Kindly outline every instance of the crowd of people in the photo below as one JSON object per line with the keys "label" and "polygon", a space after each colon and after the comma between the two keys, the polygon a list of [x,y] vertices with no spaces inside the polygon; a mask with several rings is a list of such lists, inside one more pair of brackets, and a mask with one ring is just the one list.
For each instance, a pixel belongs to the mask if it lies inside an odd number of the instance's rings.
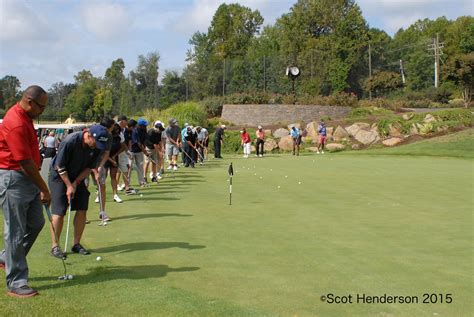
{"label": "crowd of people", "polygon": [[[89,207],[90,190],[95,185],[99,210],[98,217],[102,224],[112,220],[106,211],[106,178],[110,177],[112,200],[117,203],[124,202],[118,193],[122,191],[127,195],[136,195],[139,188],[132,188],[131,171],[136,170],[138,187],[144,187],[161,180],[166,170],[173,172],[181,168],[192,168],[208,159],[209,131],[203,127],[186,124],[181,128],[176,119],[170,119],[167,126],[161,120],[150,123],[142,118],[135,120],[122,115],[115,120],[109,117],[102,118],[99,123],[79,131],[72,131],[58,141],[53,130],[44,139],[39,141],[32,121],[44,112],[48,102],[48,94],[40,86],[30,86],[24,92],[20,101],[8,110],[0,126],[0,201],[4,214],[4,249],[0,253],[0,268],[5,270],[8,295],[22,298],[35,296],[39,293],[28,285],[28,268],[26,257],[44,225],[43,206],[51,210],[51,256],[63,259],[67,257],[67,250],[61,250],[59,242],[64,226],[64,217],[75,211],[73,223],[74,231],[71,252],[87,256],[90,252],[80,242],[88,221],[87,214]],[[214,134],[214,159],[222,159],[221,153],[226,125],[219,125]],[[256,156],[261,158],[264,154],[265,132],[259,125],[255,133]],[[250,157],[252,138],[245,128],[240,132],[245,159]],[[298,155],[302,134],[295,126],[290,132],[293,139],[293,155]],[[47,180],[43,179],[39,171],[42,165],[42,158],[51,158]],[[323,123],[319,126],[321,152],[324,150],[325,127]],[[182,164],[178,166],[180,152]]]}

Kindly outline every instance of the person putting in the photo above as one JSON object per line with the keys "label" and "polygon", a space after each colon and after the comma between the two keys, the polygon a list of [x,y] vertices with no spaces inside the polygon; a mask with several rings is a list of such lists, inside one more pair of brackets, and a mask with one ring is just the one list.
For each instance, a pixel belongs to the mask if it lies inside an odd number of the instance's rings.
{"label": "person putting", "polygon": [[290,132],[290,134],[292,138],[293,144],[292,155],[294,155],[299,156],[300,146],[302,138],[301,132],[297,127],[293,126],[292,125]]}
{"label": "person putting", "polygon": [[223,144],[224,138],[224,134],[226,127],[223,123],[219,128],[217,128],[215,132],[214,143],[214,158],[218,159],[222,159],[223,158],[221,155],[221,148]]}
{"label": "person putting", "polygon": [[[78,254],[87,255],[91,253],[80,244],[85,226],[90,194],[84,182],[90,173],[92,169],[97,167],[100,161],[101,156],[105,150],[110,137],[109,133],[105,127],[101,125],[93,125],[87,130],[73,133],[68,135],[60,144],[57,154],[51,164],[50,173],[48,183],[52,193],[52,223],[51,234],[52,242],[51,255],[60,258],[64,258],[66,254],[62,252],[58,244],[63,227],[64,217],[68,208],[76,211],[74,218],[74,242],[71,251]],[[55,234],[57,234],[57,241]]]}
{"label": "person putting", "polygon": [[243,148],[244,158],[248,158],[250,154],[251,150],[251,140],[250,136],[244,127],[240,132],[241,134],[241,144]]}
{"label": "person putting", "polygon": [[178,155],[180,151],[180,147],[181,135],[179,126],[176,119],[169,119],[169,126],[165,129],[167,139],[166,140],[166,154],[168,157],[169,163],[168,170],[174,170],[174,171],[178,170],[177,163]]}
{"label": "person putting", "polygon": [[327,133],[327,129],[325,123],[323,119],[322,118],[319,124],[317,130],[319,135],[318,139],[317,154],[321,154],[320,153],[324,154],[324,149],[326,142]]}
{"label": "person putting", "polygon": [[264,131],[262,126],[260,125],[259,125],[256,131],[256,156],[259,157],[263,157],[264,151],[265,135],[265,131]]}

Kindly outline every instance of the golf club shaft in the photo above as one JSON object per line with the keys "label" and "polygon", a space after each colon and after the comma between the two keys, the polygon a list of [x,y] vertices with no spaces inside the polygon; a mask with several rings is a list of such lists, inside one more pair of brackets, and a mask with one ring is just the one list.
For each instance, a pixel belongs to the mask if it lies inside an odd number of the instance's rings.
{"label": "golf club shaft", "polygon": [[71,202],[69,199],[69,205],[67,213],[68,213],[68,218],[67,223],[66,234],[65,243],[64,252],[67,252],[67,248],[69,232],[70,221],[71,213]]}
{"label": "golf club shaft", "polygon": [[[59,247],[59,238],[54,227],[52,219],[52,215],[49,206],[46,204],[44,204],[44,207],[48,218],[55,238],[55,242]],[[62,256],[61,259],[64,269],[64,276],[66,276],[67,272],[67,270],[64,259]]]}

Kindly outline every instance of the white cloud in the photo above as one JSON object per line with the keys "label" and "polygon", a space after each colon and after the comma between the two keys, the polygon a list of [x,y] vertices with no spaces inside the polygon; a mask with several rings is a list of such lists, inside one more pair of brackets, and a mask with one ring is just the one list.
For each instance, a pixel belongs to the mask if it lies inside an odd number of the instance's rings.
{"label": "white cloud", "polygon": [[14,41],[16,42],[43,41],[51,38],[52,32],[45,19],[39,14],[33,10],[23,1],[7,0],[0,0],[0,42],[9,42]]}
{"label": "white cloud", "polygon": [[81,10],[82,15],[86,29],[102,40],[107,41],[112,41],[119,40],[118,38],[122,36],[129,31],[133,21],[132,17],[130,16],[124,6],[114,3],[96,2],[85,2]]}

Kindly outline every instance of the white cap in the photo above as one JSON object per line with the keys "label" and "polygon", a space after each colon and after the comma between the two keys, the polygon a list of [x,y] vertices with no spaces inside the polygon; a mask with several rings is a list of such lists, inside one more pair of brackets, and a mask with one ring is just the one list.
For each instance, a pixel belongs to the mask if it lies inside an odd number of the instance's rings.
{"label": "white cap", "polygon": [[226,128],[226,125],[222,124],[221,127],[222,128]]}
{"label": "white cap", "polygon": [[258,129],[262,129],[263,128],[260,124],[258,127]]}

